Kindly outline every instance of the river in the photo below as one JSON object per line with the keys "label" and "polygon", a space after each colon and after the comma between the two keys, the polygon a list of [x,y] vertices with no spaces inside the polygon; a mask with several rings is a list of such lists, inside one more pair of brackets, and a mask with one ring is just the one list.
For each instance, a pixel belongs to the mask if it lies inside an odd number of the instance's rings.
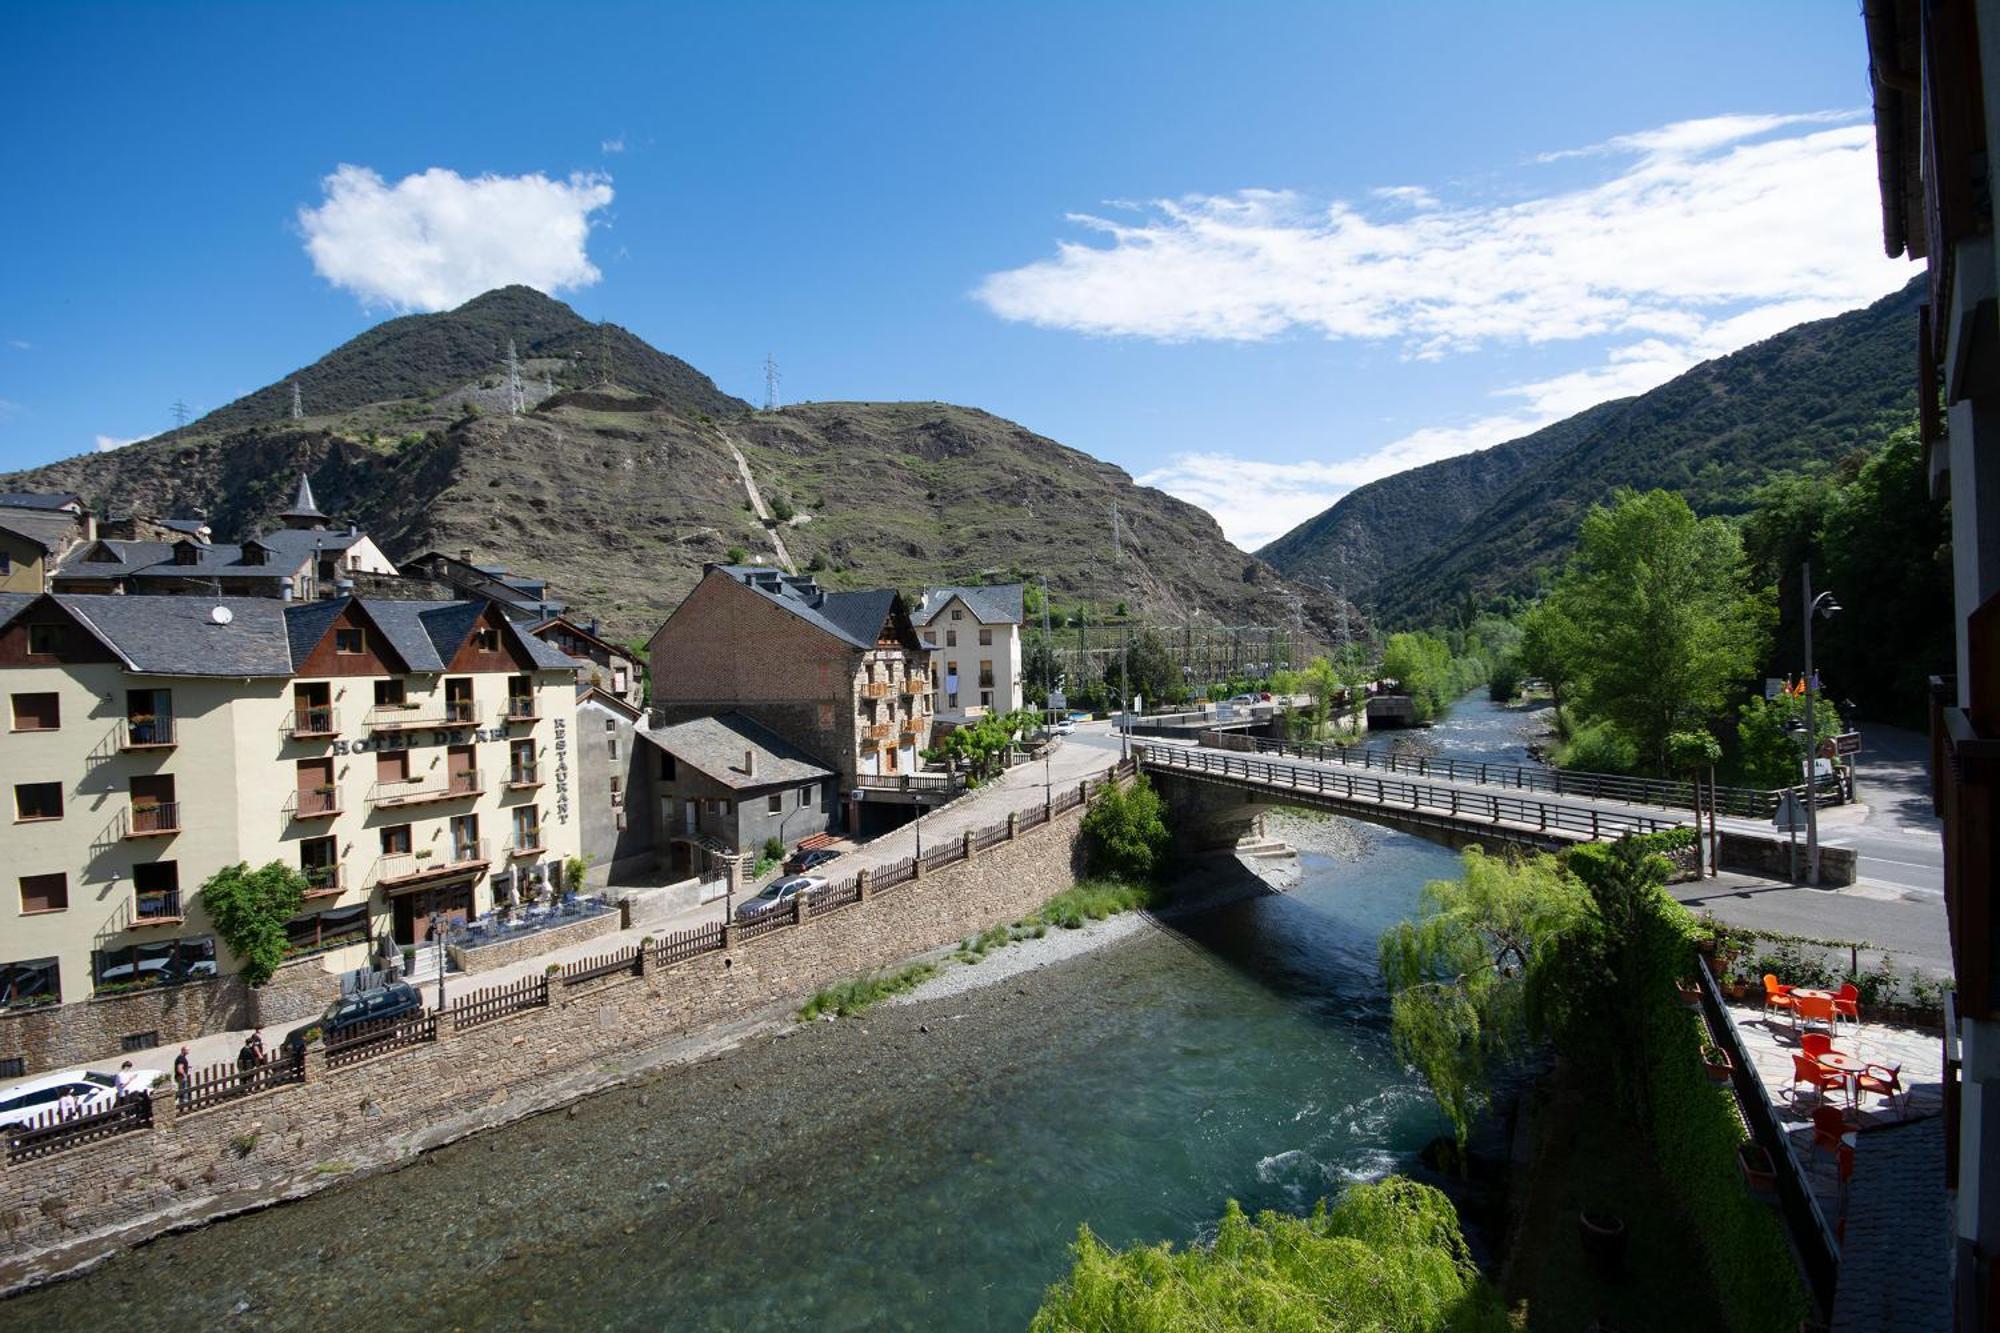
{"label": "river", "polygon": [[1297,887],[1177,918],[1085,955],[961,994],[798,1029],[428,1154],[409,1167],[146,1245],[75,1279],[0,1304],[0,1321],[21,1328],[121,1329],[534,1326],[705,1329],[1018,1329],[1068,1265],[1067,1247],[1083,1222],[1112,1244],[1203,1238],[1230,1197],[1252,1208],[1304,1209],[1345,1183],[1394,1170],[1447,1125],[1422,1087],[1392,1055],[1374,956],[1379,933],[1412,910],[1423,882],[1453,872],[1451,852],[1396,832],[1340,823],[1326,827],[1341,855],[1302,852]]}

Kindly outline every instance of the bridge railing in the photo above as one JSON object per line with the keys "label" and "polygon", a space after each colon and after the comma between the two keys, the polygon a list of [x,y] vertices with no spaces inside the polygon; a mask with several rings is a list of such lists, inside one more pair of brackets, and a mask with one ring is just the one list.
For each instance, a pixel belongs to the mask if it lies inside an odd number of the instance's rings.
{"label": "bridge railing", "polygon": [[[1200,743],[1228,749],[1276,754],[1391,773],[1475,783],[1568,796],[1693,810],[1696,801],[1692,783],[1452,758],[1448,756],[1398,753],[1362,747],[1272,740],[1243,736],[1211,739],[1212,733],[1204,733]],[[1716,807],[1721,814],[1762,820],[1774,816],[1781,792],[1720,786],[1715,789]],[[1820,806],[1840,804],[1843,790],[1837,777],[1821,778]]]}
{"label": "bridge railing", "polygon": [[1262,758],[1253,754],[1143,745],[1135,746],[1145,768],[1204,774],[1269,790],[1345,800],[1394,811],[1431,812],[1462,822],[1507,823],[1526,830],[1597,840],[1682,827],[1684,821],[1637,813],[1570,805],[1533,796],[1436,786],[1387,775],[1334,770]]}

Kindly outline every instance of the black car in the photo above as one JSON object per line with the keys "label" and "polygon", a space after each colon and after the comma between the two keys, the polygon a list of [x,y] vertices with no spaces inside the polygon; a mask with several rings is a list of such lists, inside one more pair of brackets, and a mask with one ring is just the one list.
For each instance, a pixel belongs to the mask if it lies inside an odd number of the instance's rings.
{"label": "black car", "polygon": [[796,853],[785,865],[784,869],[789,874],[799,874],[811,871],[842,856],[841,850],[826,848],[817,848]]}
{"label": "black car", "polygon": [[342,998],[332,1003],[316,1023],[293,1030],[282,1044],[289,1053],[296,1054],[303,1052],[308,1033],[316,1031],[322,1040],[336,1040],[361,1026],[410,1016],[421,1012],[425,1005],[416,987],[400,982],[381,988]]}

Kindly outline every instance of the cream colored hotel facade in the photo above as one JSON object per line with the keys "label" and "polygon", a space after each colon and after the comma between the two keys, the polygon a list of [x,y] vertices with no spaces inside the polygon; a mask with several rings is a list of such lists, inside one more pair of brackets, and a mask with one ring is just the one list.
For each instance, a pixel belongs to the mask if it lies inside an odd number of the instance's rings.
{"label": "cream colored hotel facade", "polygon": [[343,599],[308,603],[187,596],[0,595],[0,779],[8,803],[0,854],[0,1013],[235,971],[201,904],[200,885],[222,867],[278,861],[303,870],[312,891],[288,930],[296,952],[319,954],[328,973],[361,964],[373,939],[422,944],[434,919],[484,913],[502,895],[560,881],[562,862],[581,851],[576,797],[575,663],[486,604]]}

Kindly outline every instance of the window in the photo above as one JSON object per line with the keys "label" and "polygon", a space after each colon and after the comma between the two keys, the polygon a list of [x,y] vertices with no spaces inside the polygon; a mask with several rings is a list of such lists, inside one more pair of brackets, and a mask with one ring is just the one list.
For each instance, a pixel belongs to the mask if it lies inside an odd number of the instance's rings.
{"label": "window", "polygon": [[500,645],[498,628],[491,626],[481,626],[474,631],[473,644],[476,650],[482,652],[498,652]]}
{"label": "window", "polygon": [[410,779],[409,751],[405,750],[379,751],[376,755],[376,781],[381,784],[396,784],[407,783]]}
{"label": "window", "polygon": [[335,631],[335,652],[341,655],[362,655],[365,651],[365,630],[359,627],[338,627]]}
{"label": "window", "polygon": [[299,845],[300,869],[312,893],[338,892],[342,887],[339,870],[339,843],[336,837],[325,836],[303,840]]}
{"label": "window", "polygon": [[962,610],[954,608],[951,613],[951,620],[958,621],[962,619]]}
{"label": "window", "polygon": [[994,686],[994,677],[993,664],[991,660],[981,660],[979,664],[979,684],[982,690],[990,691]]}
{"label": "window", "polygon": [[808,808],[815,803],[816,788],[815,784],[807,784],[798,789],[798,803],[800,808]]}
{"label": "window", "polygon": [[61,993],[59,961],[53,957],[30,960],[0,963],[0,1008],[59,1002]]}
{"label": "window", "polygon": [[537,781],[535,741],[527,740],[511,742],[509,748],[509,782],[516,786],[531,784]]}
{"label": "window", "polygon": [[67,877],[65,873],[58,873],[23,876],[19,878],[21,909],[23,913],[59,911],[67,909]]}
{"label": "window", "polygon": [[41,782],[37,783],[16,784],[15,789],[16,821],[49,820],[61,819],[63,813],[63,795],[61,782]]}
{"label": "window", "polygon": [[28,629],[28,654],[33,655],[55,655],[61,652],[64,644],[64,626],[57,624],[29,624]]}
{"label": "window", "polygon": [[477,859],[480,844],[478,817],[474,815],[462,815],[451,818],[450,825],[454,861],[465,862]]}
{"label": "window", "polygon": [[538,807],[532,806],[516,807],[512,813],[513,837],[513,848],[520,851],[539,849],[542,845]]}
{"label": "window", "polygon": [[134,865],[133,869],[134,911],[136,920],[142,922],[177,919],[182,916],[178,887],[178,866],[173,860]]}
{"label": "window", "polygon": [[622,696],[627,691],[627,671],[621,667],[616,667],[613,672],[613,692]]}
{"label": "window", "polygon": [[202,936],[130,945],[95,951],[93,955],[94,979],[98,989],[125,989],[136,985],[177,984],[192,979],[213,978],[217,971],[213,937]]}
{"label": "window", "polygon": [[398,677],[376,680],[374,684],[374,702],[377,707],[403,707],[407,702],[407,685],[404,679]]}
{"label": "window", "polygon": [[957,631],[949,628],[946,632],[946,647],[957,647]]}
{"label": "window", "polygon": [[612,774],[609,778],[609,790],[614,804],[620,804],[622,796],[622,782],[620,777]]}
{"label": "window", "polygon": [[659,752],[659,767],[658,774],[661,780],[670,782],[675,780],[677,775],[675,757],[670,753],[663,750]]}
{"label": "window", "polygon": [[767,798],[767,814],[781,814],[783,810],[783,801],[781,793],[772,793]]}
{"label": "window", "polygon": [[[173,563],[178,566],[191,566],[199,563],[199,553],[192,543],[183,541],[175,545]],[[245,563],[256,563],[252,560]]]}
{"label": "window", "polygon": [[19,693],[12,696],[12,728],[17,731],[55,730],[60,728],[60,696],[53,692],[41,693]]}
{"label": "window", "polygon": [[993,633],[990,627],[980,627],[978,641],[981,646],[991,646],[993,642]]}
{"label": "window", "polygon": [[285,926],[290,952],[296,954],[367,941],[370,935],[367,903],[354,906],[294,917]]}
{"label": "window", "polygon": [[619,745],[618,740],[615,736],[606,739],[607,755],[608,759],[614,761],[618,759],[619,755]]}
{"label": "window", "polygon": [[412,827],[408,824],[383,827],[380,831],[381,850],[383,855],[408,855],[412,849]]}

